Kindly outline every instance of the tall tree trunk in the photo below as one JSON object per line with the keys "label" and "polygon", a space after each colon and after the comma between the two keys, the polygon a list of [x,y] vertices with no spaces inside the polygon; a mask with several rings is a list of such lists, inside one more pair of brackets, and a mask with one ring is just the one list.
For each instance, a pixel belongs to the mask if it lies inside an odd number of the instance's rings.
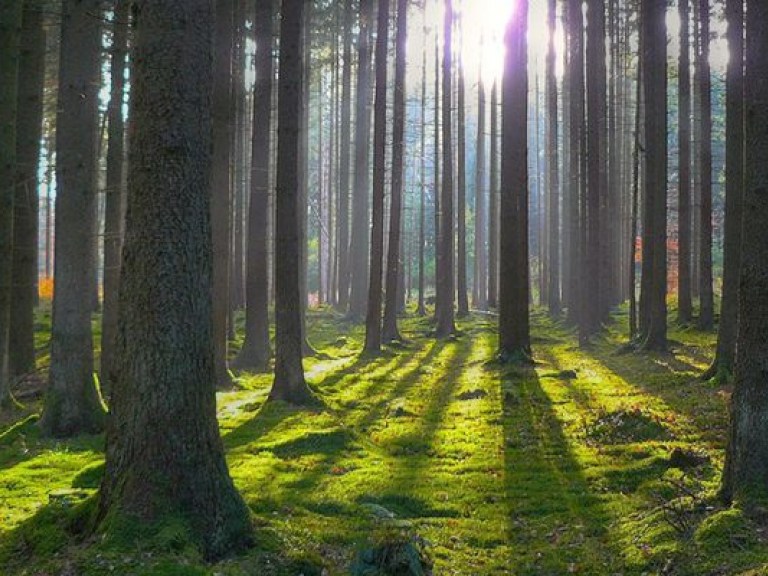
{"label": "tall tree trunk", "polygon": [[680,54],[678,76],[678,93],[679,97],[678,114],[679,161],[678,251],[678,321],[682,324],[689,324],[692,319],[691,266],[691,143],[691,117],[690,49],[689,0],[679,0],[680,27]]}
{"label": "tall tree trunk", "polygon": [[501,227],[500,252],[499,328],[499,356],[504,361],[529,362],[531,352],[529,318],[528,182],[528,151],[527,101],[528,93],[527,55],[527,38],[528,0],[520,0],[514,16],[508,24],[505,38],[506,50],[503,83],[501,192],[500,220],[506,224]]}
{"label": "tall tree trunk", "polygon": [[0,408],[10,403],[10,322],[12,305],[14,218],[14,183],[17,159],[17,104],[21,33],[22,23],[22,2],[5,2],[0,9]]}
{"label": "tall tree trunk", "polygon": [[373,0],[360,0],[360,18],[358,38],[358,60],[355,120],[355,170],[353,187],[351,236],[349,252],[351,277],[349,315],[354,319],[362,319],[366,313],[368,286],[368,257],[369,237],[370,151],[371,113],[370,107],[371,79],[371,28],[373,17]]}
{"label": "tall tree trunk", "polygon": [[546,61],[547,126],[547,152],[549,184],[549,249],[548,258],[549,268],[547,301],[550,314],[557,317],[561,311],[560,276],[560,214],[559,210],[560,196],[559,192],[560,178],[559,172],[558,99],[556,68],[555,33],[556,9],[556,0],[548,0],[548,24],[549,40]]}
{"label": "tall tree trunk", "polygon": [[764,336],[768,319],[768,235],[768,193],[768,92],[768,4],[760,0],[746,0],[746,45],[745,109],[746,117],[745,178],[743,236],[746,240],[742,247],[738,302],[739,317],[734,378],[734,390],[731,402],[731,423],[723,477],[722,494],[726,501],[764,496],[768,474],[768,394],[765,375],[768,368],[768,339]]}
{"label": "tall tree trunk", "polygon": [[105,396],[108,396],[113,378],[114,349],[117,327],[117,309],[122,247],[125,197],[124,190],[124,147],[125,131],[123,111],[125,92],[125,72],[130,11],[130,3],[125,0],[118,0],[113,17],[113,42],[111,58],[111,82],[110,101],[108,111],[108,139],[104,242],[104,276],[100,371],[100,380]]}
{"label": "tall tree trunk", "polygon": [[709,57],[710,47],[709,32],[709,21],[710,15],[709,0],[699,0],[700,6],[701,40],[701,53],[699,57],[699,86],[701,102],[701,138],[699,144],[699,168],[701,172],[700,216],[699,289],[700,300],[699,329],[710,330],[714,323],[714,307],[712,257],[712,122],[711,87]]}
{"label": "tall tree trunk", "polygon": [[721,374],[726,377],[733,373],[739,312],[738,307],[739,273],[741,265],[744,179],[744,50],[743,42],[744,16],[742,0],[728,0],[726,4],[726,16],[728,23],[729,62],[727,71],[726,98],[726,184],[723,291],[715,361],[703,377],[710,378]]}
{"label": "tall tree trunk", "polygon": [[642,55],[642,48],[640,47],[638,58],[638,68],[635,86],[636,90],[635,98],[633,142],[632,151],[632,172],[631,189],[629,263],[629,338],[634,340],[638,335],[637,281],[636,276],[637,246],[640,194],[640,176],[642,139],[641,132],[641,125],[643,105],[643,69],[644,63]]}
{"label": "tall tree trunk", "polygon": [[255,5],[254,32],[256,45],[255,66],[255,81],[253,99],[253,116],[251,172],[247,235],[246,300],[245,338],[242,349],[233,364],[239,369],[263,371],[268,368],[270,353],[268,304],[269,306],[269,223],[270,205],[269,198],[271,157],[270,142],[272,127],[271,106],[274,73],[273,66],[273,24],[274,0],[258,0]]}
{"label": "tall tree trunk", "polygon": [[13,337],[10,343],[10,373],[16,376],[35,371],[34,324],[34,307],[37,299],[38,257],[38,233],[39,181],[38,172],[42,126],[46,38],[42,5],[34,0],[27,0],[24,4],[19,67],[17,109],[17,176],[14,201],[13,244],[13,279],[10,330]]}
{"label": "tall tree trunk", "polygon": [[407,0],[397,0],[397,17],[393,125],[390,217],[385,293],[386,297],[382,333],[382,338],[386,341],[399,340],[400,336],[397,324],[399,281],[403,275],[400,269],[401,259],[401,219],[403,206],[404,144],[406,89],[407,11],[408,9]]}
{"label": "tall tree trunk", "polygon": [[[434,44],[434,82],[433,149],[433,194],[434,216],[434,243],[435,265],[434,285],[436,291],[441,272],[442,261],[440,255],[441,216],[440,211],[440,188],[441,142],[440,127],[441,122],[440,115],[441,110],[440,101],[440,63],[439,40],[439,27],[435,25]],[[435,0],[438,11],[442,0]]]}
{"label": "tall tree trunk", "polygon": [[[381,350],[382,335],[381,318],[382,284],[384,240],[384,204],[385,188],[386,124],[387,57],[389,13],[389,0],[379,0],[378,7],[376,46],[375,51],[375,90],[374,113],[373,158],[373,190],[369,289],[364,350],[369,353],[377,353]],[[396,278],[394,296],[396,297]]]}
{"label": "tall tree trunk", "polygon": [[500,199],[499,180],[498,135],[498,82],[494,80],[491,90],[490,109],[490,179],[489,202],[489,228],[488,243],[489,247],[488,278],[488,306],[496,309],[498,305],[499,271],[499,203]]}
{"label": "tall tree trunk", "polygon": [[645,190],[643,212],[643,258],[640,329],[643,348],[647,350],[664,351],[667,345],[666,302],[666,224],[667,180],[667,68],[665,11],[667,3],[663,0],[654,0],[642,5],[642,32],[643,76],[646,155],[644,181]]}
{"label": "tall tree trunk", "polygon": [[[427,45],[425,40],[422,55],[422,70],[420,132],[420,196],[419,213],[418,286],[418,294],[417,315],[426,316],[425,297],[425,247],[426,239],[425,235],[426,219],[426,110],[427,75]],[[424,13],[424,22],[423,27],[426,39],[426,14]]]}
{"label": "tall tree trunk", "polygon": [[478,77],[478,105],[477,128],[475,185],[475,265],[474,284],[476,288],[473,306],[479,310],[486,310],[488,305],[487,301],[488,287],[487,244],[486,238],[487,234],[486,209],[487,196],[486,187],[486,151],[485,118],[486,114],[485,91],[481,68]]}
{"label": "tall tree trunk", "polygon": [[40,425],[45,435],[64,437],[102,430],[104,423],[104,412],[94,380],[93,340],[91,326],[92,301],[90,293],[85,289],[93,280],[93,237],[96,195],[96,164],[98,109],[98,92],[100,84],[101,29],[100,24],[101,4],[99,0],[78,1],[64,0],[61,35],[61,54],[68,56],[60,58],[56,147],[57,151],[56,240],[55,279],[49,384]]}
{"label": "tall tree trunk", "polygon": [[343,51],[340,140],[339,181],[338,226],[338,309],[345,312],[349,304],[350,275],[349,258],[349,250],[350,226],[349,222],[350,188],[351,97],[352,57],[352,26],[353,4],[352,0],[346,0],[344,7],[344,46]]}
{"label": "tall tree trunk", "polygon": [[134,4],[135,20],[128,205],[124,264],[122,270],[112,410],[107,435],[105,474],[99,495],[98,518],[107,530],[122,516],[141,521],[143,526],[155,526],[168,517],[183,519],[205,558],[216,559],[245,547],[252,539],[249,512],[229,476],[216,420],[214,345],[212,338],[212,252],[210,209],[212,50],[212,3],[208,0],[141,0]]}
{"label": "tall tree trunk", "polygon": [[213,154],[211,215],[213,246],[213,335],[215,347],[215,365],[217,384],[220,388],[230,387],[232,383],[227,367],[227,356],[228,342],[227,323],[229,311],[230,286],[230,236],[232,192],[231,169],[230,171],[232,136],[232,68],[234,15],[233,0],[217,0],[215,33],[213,109]]}
{"label": "tall tree trunk", "polygon": [[312,403],[313,397],[305,381],[302,360],[305,337],[302,328],[303,305],[301,300],[306,298],[301,289],[301,229],[304,210],[300,204],[301,192],[300,150],[304,137],[302,133],[303,92],[309,87],[304,85],[304,43],[305,5],[303,0],[283,0],[281,14],[278,95],[278,138],[276,186],[275,254],[279,255],[275,260],[275,313],[276,335],[275,378],[269,398],[296,404]]}
{"label": "tall tree trunk", "polygon": [[469,311],[467,277],[466,217],[466,95],[463,61],[459,55],[457,64],[458,72],[457,137],[458,152],[457,157],[457,280],[457,312],[460,317],[468,315]]}

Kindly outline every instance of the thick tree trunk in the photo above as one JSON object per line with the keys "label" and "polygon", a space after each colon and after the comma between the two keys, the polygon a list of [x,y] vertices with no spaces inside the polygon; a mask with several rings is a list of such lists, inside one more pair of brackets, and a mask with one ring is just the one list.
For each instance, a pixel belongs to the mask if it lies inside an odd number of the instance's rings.
{"label": "thick tree trunk", "polygon": [[105,199],[103,306],[100,369],[100,380],[105,397],[109,396],[113,375],[114,348],[117,329],[118,288],[119,288],[125,205],[124,182],[124,149],[125,131],[123,111],[125,92],[125,73],[130,11],[130,3],[126,0],[121,0],[116,4],[113,19],[113,42],[111,58],[111,82],[110,101],[108,111],[108,127],[107,177]]}
{"label": "thick tree trunk", "polygon": [[118,518],[127,517],[146,526],[171,518],[184,520],[205,558],[215,559],[245,547],[252,540],[248,510],[229,477],[216,419],[214,345],[212,338],[212,246],[210,233],[211,93],[213,84],[212,49],[212,3],[208,0],[141,0],[134,5],[135,19],[132,116],[127,223],[121,285],[112,411],[107,434],[105,473],[99,496],[98,519],[104,531],[120,524]]}
{"label": "thick tree trunk", "polygon": [[213,154],[211,216],[213,247],[213,333],[215,348],[215,363],[217,386],[225,389],[233,384],[227,366],[228,334],[227,327],[229,311],[230,285],[230,238],[232,191],[232,182],[230,169],[232,137],[232,68],[234,15],[233,10],[233,0],[216,0],[216,13],[214,71],[215,79],[213,93]]}
{"label": "thick tree trunk", "polygon": [[91,324],[92,301],[90,292],[83,289],[93,282],[94,226],[96,195],[96,163],[98,111],[98,93],[100,81],[101,29],[100,24],[101,2],[97,0],[80,1],[64,0],[61,39],[61,54],[69,56],[60,58],[56,148],[57,152],[56,238],[55,279],[49,384],[40,425],[45,435],[64,437],[102,430],[104,423],[104,412],[94,380],[93,342]]}
{"label": "thick tree trunk", "polygon": [[701,138],[699,144],[699,168],[701,173],[700,214],[699,290],[700,300],[699,328],[703,330],[711,330],[714,323],[714,304],[712,258],[712,116],[709,51],[709,21],[710,15],[709,0],[699,0],[700,6],[701,40],[701,53],[699,59],[699,87],[701,102]]}
{"label": "thick tree trunk", "polygon": [[644,177],[643,234],[643,269],[640,320],[642,347],[647,350],[663,351],[667,348],[666,287],[667,282],[666,253],[667,152],[667,64],[665,10],[666,4],[664,0],[653,0],[643,5],[642,19],[642,32],[643,76],[646,156]]}
{"label": "thick tree trunk", "polygon": [[18,376],[35,370],[34,326],[34,307],[37,299],[38,259],[38,225],[39,185],[38,170],[42,132],[43,97],[46,39],[42,5],[34,0],[27,0],[24,4],[19,70],[23,71],[18,78],[17,163],[17,177],[14,198],[13,249],[13,274],[12,303],[10,321],[12,338],[10,344],[10,374]]}
{"label": "thick tree trunk", "polygon": [[406,98],[406,82],[407,0],[397,0],[397,19],[393,122],[392,160],[390,215],[385,294],[386,295],[382,333],[383,341],[399,340],[400,336],[397,324],[397,316],[399,309],[399,284],[403,274],[400,269],[401,261],[401,244],[403,197],[405,110]]}
{"label": "thick tree trunk", "polygon": [[281,13],[280,44],[280,63],[278,89],[278,149],[276,191],[275,251],[275,293],[276,346],[275,377],[269,398],[296,404],[307,404],[314,400],[305,381],[302,360],[305,339],[302,328],[303,305],[301,300],[306,298],[301,289],[301,229],[304,210],[300,204],[301,192],[300,150],[303,137],[301,131],[303,124],[302,116],[304,83],[304,0],[284,0]]}
{"label": "thick tree trunk", "polygon": [[268,236],[270,205],[269,198],[270,176],[270,139],[272,131],[271,107],[273,83],[273,42],[272,38],[274,5],[273,0],[258,0],[253,24],[256,44],[255,69],[256,76],[254,88],[251,173],[248,218],[246,284],[246,307],[245,338],[242,349],[233,363],[238,369],[264,371],[268,368],[270,356],[269,325],[269,240]]}
{"label": "thick tree trunk", "polygon": [[527,55],[527,34],[528,0],[521,0],[513,17],[507,27],[505,40],[506,50],[503,84],[501,195],[500,220],[505,223],[501,228],[500,251],[499,330],[499,356],[503,361],[520,362],[529,362],[531,352],[529,318],[528,184],[528,151],[527,101],[528,93]]}
{"label": "thick tree trunk", "polygon": [[378,7],[377,30],[375,53],[375,91],[374,114],[373,159],[373,192],[370,255],[370,274],[364,350],[369,353],[378,353],[381,348],[382,337],[381,322],[382,284],[384,241],[384,199],[385,191],[386,121],[387,61],[389,10],[389,0],[379,0]]}
{"label": "thick tree trunk", "polygon": [[561,309],[560,276],[560,195],[559,191],[560,181],[559,161],[558,110],[558,96],[556,72],[555,36],[556,0],[548,0],[548,26],[549,40],[546,61],[547,134],[547,151],[549,210],[548,264],[549,264],[547,284],[548,291],[547,300],[549,311],[552,316],[559,316]]}
{"label": "thick tree trunk", "polygon": [[371,114],[370,106],[371,80],[371,28],[373,17],[373,0],[360,0],[360,20],[358,40],[358,60],[355,121],[355,172],[353,185],[351,237],[349,250],[351,279],[350,292],[349,315],[354,319],[362,319],[366,313],[368,286],[369,252],[369,236],[370,152]]}
{"label": "thick tree trunk", "polygon": [[678,93],[679,97],[678,112],[679,160],[678,244],[678,321],[682,324],[689,324],[692,319],[691,266],[691,229],[692,223],[691,200],[691,112],[690,51],[689,0],[679,0],[680,27],[680,55],[678,73]]}
{"label": "thick tree trunk", "polygon": [[454,278],[454,212],[453,208],[454,198],[454,168],[452,126],[452,94],[453,56],[452,33],[454,17],[452,0],[445,0],[444,7],[442,80],[442,184],[440,195],[440,227],[438,253],[439,266],[436,290],[436,336],[442,339],[455,333],[454,310],[455,283]]}
{"label": "thick tree trunk", "polygon": [[768,477],[768,389],[765,376],[768,371],[768,340],[765,336],[768,319],[768,236],[768,161],[768,69],[768,4],[760,0],[746,0],[746,45],[745,109],[746,115],[745,179],[743,237],[748,240],[742,246],[738,302],[739,318],[734,379],[734,390],[731,402],[731,425],[723,475],[722,494],[726,501],[765,496],[767,490],[766,481]]}
{"label": "thick tree trunk", "polygon": [[10,403],[10,384],[11,374],[9,358],[10,340],[10,323],[12,303],[13,267],[14,186],[17,157],[17,140],[16,125],[19,67],[19,61],[22,20],[22,6],[20,2],[5,2],[0,9],[0,408]]}

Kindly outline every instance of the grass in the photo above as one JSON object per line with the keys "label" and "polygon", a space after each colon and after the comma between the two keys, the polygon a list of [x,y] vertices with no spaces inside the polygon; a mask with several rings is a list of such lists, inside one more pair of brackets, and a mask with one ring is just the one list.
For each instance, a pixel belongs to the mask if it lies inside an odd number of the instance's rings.
{"label": "grass", "polygon": [[3,574],[160,575],[345,574],[390,541],[404,557],[425,549],[437,574],[768,574],[768,551],[763,532],[764,520],[735,508],[722,509],[716,497],[724,450],[728,389],[695,379],[711,358],[715,335],[674,328],[669,336],[675,343],[672,355],[619,353],[626,331],[626,315],[620,310],[602,338],[583,351],[571,331],[540,312],[533,313],[535,367],[511,368],[495,363],[496,330],[493,317],[476,315],[462,321],[460,337],[440,343],[429,337],[430,324],[413,316],[402,321],[406,342],[374,358],[359,356],[363,331],[326,310],[311,314],[308,331],[320,355],[305,362],[309,380],[325,408],[306,412],[265,401],[271,381],[270,374],[238,375],[238,389],[218,394],[219,418],[231,474],[253,513],[257,537],[253,551],[209,567],[188,545],[184,531],[170,519],[152,538],[143,538],[140,526],[121,539],[80,541],[78,531],[102,474],[102,437],[57,442],[40,438],[34,421],[39,405],[32,402],[24,413],[5,414],[0,434],[0,564]]}

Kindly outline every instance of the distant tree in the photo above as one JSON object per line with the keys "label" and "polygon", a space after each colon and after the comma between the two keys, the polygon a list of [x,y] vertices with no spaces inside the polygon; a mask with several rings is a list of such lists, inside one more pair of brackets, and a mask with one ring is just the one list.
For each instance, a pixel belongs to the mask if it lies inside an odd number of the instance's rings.
{"label": "distant tree", "polygon": [[498,148],[499,144],[498,99],[498,84],[495,79],[491,87],[490,108],[490,147],[489,154],[490,165],[489,200],[488,269],[488,306],[495,309],[498,305],[499,275],[499,205],[500,201],[499,178],[499,159]]}
{"label": "distant tree", "polygon": [[400,335],[397,324],[398,304],[398,283],[403,274],[401,268],[401,220],[403,203],[404,141],[405,119],[406,83],[407,17],[408,5],[407,0],[397,0],[397,17],[394,97],[391,189],[389,234],[388,245],[385,296],[385,304],[382,334],[384,341],[400,340]]}
{"label": "distant tree", "polygon": [[679,0],[680,32],[680,54],[678,70],[678,119],[679,165],[678,236],[678,321],[682,324],[690,324],[692,317],[691,280],[691,234],[692,218],[691,195],[691,89],[690,66],[690,13],[689,0]]}
{"label": "distant tree", "polygon": [[124,190],[124,143],[125,137],[124,114],[126,53],[128,48],[128,35],[130,11],[130,3],[126,0],[116,1],[113,19],[113,42],[111,52],[111,82],[108,115],[107,176],[105,198],[103,306],[100,369],[100,379],[103,389],[108,396],[112,378],[112,371],[117,325],[117,309],[123,233],[125,195]]}
{"label": "distant tree", "polygon": [[481,69],[478,75],[478,102],[475,181],[475,260],[473,304],[479,310],[487,310],[488,286],[487,237],[487,207],[486,166],[487,159],[486,154],[486,96],[484,83]]}
{"label": "distant tree", "polygon": [[[420,179],[419,228],[418,269],[418,295],[417,314],[421,316],[426,316],[425,295],[425,270],[426,262],[425,255],[426,233],[426,191],[427,187],[426,180],[426,125],[427,61],[427,42],[425,41],[423,46],[422,59],[421,100],[420,131]],[[424,22],[423,27],[425,40],[427,36],[426,12],[423,13]]]}
{"label": "distant tree", "polygon": [[520,0],[516,10],[507,27],[505,39],[506,51],[503,81],[502,99],[503,105],[502,122],[501,201],[500,209],[501,231],[500,247],[499,332],[499,356],[504,361],[529,361],[531,351],[529,317],[529,295],[528,194],[528,153],[527,100],[528,96],[527,47],[528,0]]}
{"label": "distant tree", "polygon": [[18,85],[17,156],[17,181],[14,194],[13,253],[13,281],[10,326],[12,337],[10,345],[10,363],[11,373],[17,376],[35,371],[34,308],[37,298],[39,177],[38,172],[42,133],[42,127],[46,40],[43,6],[39,0],[28,0],[24,2],[20,54]]}
{"label": "distant tree", "polygon": [[0,7],[0,408],[10,403],[10,379],[11,375],[9,359],[10,337],[10,322],[12,305],[14,200],[16,161],[16,122],[19,61],[19,51],[22,21],[22,2],[4,2]]}
{"label": "distant tree", "polygon": [[251,543],[251,527],[248,509],[235,489],[228,472],[216,419],[214,348],[212,326],[212,251],[210,211],[212,53],[212,2],[208,0],[140,0],[134,4],[135,24],[133,41],[132,112],[127,220],[120,294],[112,408],[107,434],[105,471],[98,498],[97,520],[107,531],[121,516],[144,522],[144,527],[170,516],[185,522],[205,558],[216,559]]}
{"label": "distant tree", "polygon": [[272,38],[274,5],[273,0],[258,0],[255,5],[254,24],[256,46],[253,106],[252,152],[247,244],[245,338],[243,346],[234,363],[238,369],[267,370],[270,357],[269,322],[269,248],[268,244],[270,168],[271,164],[270,143],[272,127],[273,57],[273,42]]}
{"label": "distant tree", "polygon": [[440,265],[437,273],[436,298],[436,336],[444,339],[455,332],[454,309],[455,284],[454,279],[454,212],[453,208],[454,182],[453,174],[454,170],[452,128],[452,99],[453,53],[452,32],[454,23],[453,0],[444,0],[444,11],[442,77],[442,188],[440,192],[440,229],[437,249]]}
{"label": "distant tree", "polygon": [[57,178],[55,222],[56,234],[55,283],[49,381],[40,426],[46,435],[61,437],[100,431],[104,425],[104,412],[94,378],[93,340],[91,323],[92,301],[88,288],[94,277],[93,265],[96,191],[96,165],[98,110],[101,64],[101,1],[97,0],[65,0],[62,7],[61,52],[58,81],[58,108],[56,124]]}
{"label": "distant tree", "polygon": [[467,253],[466,238],[467,234],[466,217],[466,197],[467,193],[466,176],[466,96],[465,77],[463,60],[459,51],[457,55],[458,88],[457,103],[457,188],[457,260],[456,264],[457,294],[457,314],[461,317],[468,315],[469,311],[467,275]]}
{"label": "distant tree", "polygon": [[304,340],[302,328],[303,310],[300,271],[301,264],[300,233],[304,209],[299,201],[301,176],[299,159],[302,137],[301,133],[304,83],[304,43],[305,3],[301,0],[283,0],[281,12],[278,96],[278,126],[276,192],[275,254],[279,255],[275,265],[275,325],[276,330],[275,377],[269,398],[295,404],[304,404],[313,402],[313,396],[305,381],[302,361]]}
{"label": "distant tree", "polygon": [[722,495],[726,501],[765,496],[768,486],[768,397],[765,377],[768,360],[768,340],[765,336],[768,323],[768,230],[768,122],[768,42],[768,4],[760,0],[746,0],[746,28],[745,109],[746,121],[745,172],[743,236],[745,240],[742,247],[738,302],[739,317],[734,377],[734,389],[731,401],[731,421],[722,482]]}
{"label": "distant tree", "polygon": [[648,350],[665,351],[667,346],[667,316],[666,299],[667,269],[666,261],[667,217],[667,80],[666,25],[665,20],[666,0],[653,0],[642,4],[642,62],[644,96],[645,146],[643,213],[643,231],[642,276],[640,310],[640,332],[642,347]]}
{"label": "distant tree", "polygon": [[728,0],[726,4],[726,16],[728,23],[729,60],[726,84],[726,182],[724,256],[723,289],[716,355],[712,364],[704,375],[705,379],[720,375],[728,376],[733,372],[739,311],[738,307],[739,273],[741,265],[744,176],[744,49],[743,43],[744,21],[743,2],[739,0]]}

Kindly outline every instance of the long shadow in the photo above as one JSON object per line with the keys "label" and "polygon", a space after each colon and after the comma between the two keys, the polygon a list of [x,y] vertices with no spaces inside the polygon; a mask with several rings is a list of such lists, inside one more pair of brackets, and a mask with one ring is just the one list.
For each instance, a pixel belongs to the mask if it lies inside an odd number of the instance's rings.
{"label": "long shadow", "polygon": [[496,368],[503,399],[504,458],[505,472],[505,501],[509,511],[508,540],[513,549],[514,574],[568,574],[578,566],[581,573],[595,573],[589,569],[614,573],[619,556],[612,548],[609,530],[611,520],[597,495],[593,493],[580,465],[574,454],[548,396],[542,387],[534,368],[517,370],[510,375],[503,369]]}

